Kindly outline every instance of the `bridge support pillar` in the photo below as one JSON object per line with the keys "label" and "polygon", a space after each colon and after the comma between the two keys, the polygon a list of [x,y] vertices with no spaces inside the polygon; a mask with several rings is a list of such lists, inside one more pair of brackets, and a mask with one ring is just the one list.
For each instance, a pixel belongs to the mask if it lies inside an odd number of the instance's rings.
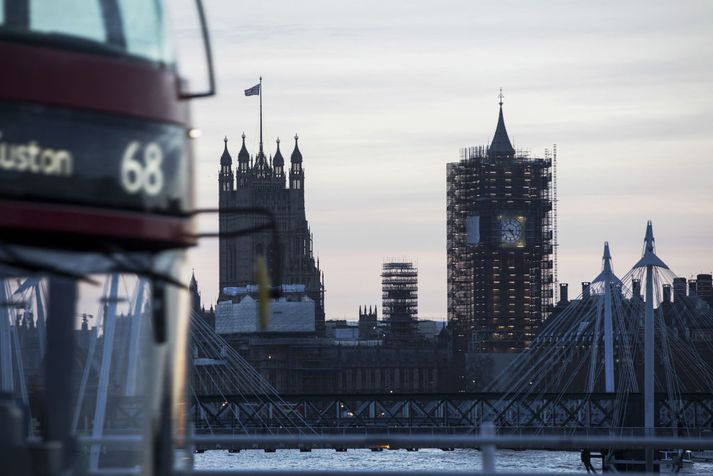
{"label": "bridge support pillar", "polygon": [[[488,474],[495,473],[495,444],[488,444],[481,447],[482,461],[482,468],[483,472]],[[488,421],[482,423],[480,430],[480,435],[483,437],[491,437],[495,436],[495,427],[493,422]]]}

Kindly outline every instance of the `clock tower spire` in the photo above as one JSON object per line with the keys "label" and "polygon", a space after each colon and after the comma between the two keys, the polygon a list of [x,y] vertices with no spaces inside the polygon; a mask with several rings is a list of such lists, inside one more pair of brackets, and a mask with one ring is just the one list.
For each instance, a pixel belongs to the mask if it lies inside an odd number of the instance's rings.
{"label": "clock tower spire", "polygon": [[502,93],[502,88],[500,88],[500,92],[498,96],[500,109],[499,110],[499,116],[494,136],[489,148],[489,155],[492,157],[512,157],[516,154],[509,138],[505,125],[503,114],[503,101],[504,97]]}

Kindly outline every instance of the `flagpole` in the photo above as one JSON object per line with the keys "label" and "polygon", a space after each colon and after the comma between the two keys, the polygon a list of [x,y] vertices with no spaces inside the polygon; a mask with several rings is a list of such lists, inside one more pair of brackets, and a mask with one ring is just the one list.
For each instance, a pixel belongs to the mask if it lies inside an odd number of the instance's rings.
{"label": "flagpole", "polygon": [[260,107],[260,137],[259,150],[261,155],[263,155],[263,136],[262,115],[262,97],[263,93],[262,86],[262,77],[260,77],[259,89]]}

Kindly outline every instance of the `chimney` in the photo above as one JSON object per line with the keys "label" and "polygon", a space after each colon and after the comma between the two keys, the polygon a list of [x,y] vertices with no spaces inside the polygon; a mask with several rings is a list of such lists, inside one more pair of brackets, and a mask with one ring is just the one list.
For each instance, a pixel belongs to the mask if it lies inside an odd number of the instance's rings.
{"label": "chimney", "polygon": [[692,280],[694,279],[688,281],[688,292],[689,296],[695,296],[697,293],[696,284],[696,280]]}
{"label": "chimney", "polygon": [[590,295],[590,282],[582,282],[582,298],[584,299],[589,297]]}
{"label": "chimney", "polygon": [[667,284],[663,284],[663,302],[670,303],[671,301],[671,285]]}
{"label": "chimney", "polygon": [[632,282],[632,291],[633,297],[640,298],[641,296],[641,280],[639,279],[633,279]]}
{"label": "chimney", "polygon": [[559,286],[559,298],[560,296],[559,302],[563,304],[565,304],[569,303],[568,296],[568,283],[560,283]]}
{"label": "chimney", "polygon": [[697,283],[696,288],[698,296],[703,299],[709,299],[713,298],[713,275],[709,274],[697,274]]}

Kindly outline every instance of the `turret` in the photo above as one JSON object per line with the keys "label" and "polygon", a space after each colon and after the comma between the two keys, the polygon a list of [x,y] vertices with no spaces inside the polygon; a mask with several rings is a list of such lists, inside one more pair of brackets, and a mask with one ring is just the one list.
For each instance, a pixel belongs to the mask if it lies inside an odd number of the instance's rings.
{"label": "turret", "polygon": [[232,191],[234,188],[234,178],[232,168],[232,160],[227,147],[228,140],[226,136],[224,139],[224,150],[220,160],[220,164],[219,183],[220,193]]}
{"label": "turret", "polygon": [[237,172],[238,182],[238,186],[243,186],[246,184],[249,173],[250,167],[250,156],[246,148],[245,143],[245,139],[246,137],[243,131],[242,137],[242,145],[238,155],[238,165]]}
{"label": "turret", "polygon": [[278,137],[276,141],[277,149],[275,155],[273,158],[273,166],[274,176],[277,178],[284,178],[284,159],[281,153],[280,148],[280,140]]}
{"label": "turret", "polygon": [[302,155],[298,146],[298,136],[296,133],[295,138],[295,145],[291,157],[290,184],[290,189],[302,190],[304,187],[304,172],[302,166]]}
{"label": "turret", "polygon": [[191,295],[192,303],[192,307],[195,312],[200,312],[201,306],[201,299],[197,281],[195,277],[195,272],[193,271],[190,282],[189,287],[189,291]]}

